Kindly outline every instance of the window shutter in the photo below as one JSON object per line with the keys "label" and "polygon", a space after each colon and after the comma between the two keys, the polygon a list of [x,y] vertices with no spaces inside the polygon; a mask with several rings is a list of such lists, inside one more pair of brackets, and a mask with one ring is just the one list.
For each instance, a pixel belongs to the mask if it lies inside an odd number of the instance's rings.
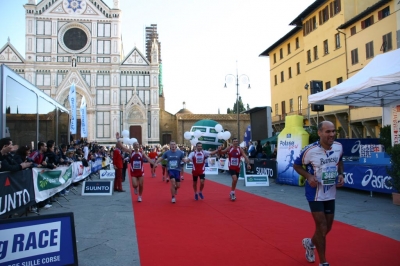
{"label": "window shutter", "polygon": [[329,6],[330,6],[329,10],[330,8],[330,17],[333,17],[333,13],[334,15],[333,10],[333,2],[331,2]]}
{"label": "window shutter", "polygon": [[388,34],[387,35],[387,51],[392,49],[392,34],[390,33]]}
{"label": "window shutter", "polygon": [[364,29],[365,27],[365,21],[362,21],[361,24],[361,28]]}
{"label": "window shutter", "polygon": [[381,20],[382,18],[382,10],[378,12],[378,20]]}
{"label": "window shutter", "polygon": [[322,22],[322,11],[319,11],[319,23],[321,26]]}
{"label": "window shutter", "polygon": [[337,2],[337,9],[339,9],[335,12],[338,13],[341,11],[341,0],[336,0]]}

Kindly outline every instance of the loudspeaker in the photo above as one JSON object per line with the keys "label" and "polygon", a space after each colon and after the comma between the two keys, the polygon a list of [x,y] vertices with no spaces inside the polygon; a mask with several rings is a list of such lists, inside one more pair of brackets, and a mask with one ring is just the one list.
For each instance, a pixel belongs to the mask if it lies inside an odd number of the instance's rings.
{"label": "loudspeaker", "polygon": [[[323,82],[321,81],[316,80],[312,80],[311,82],[310,80],[310,88],[311,94],[316,94],[314,93],[322,92],[323,90]],[[324,111],[324,105],[320,105],[312,104],[311,106],[311,110],[314,111]]]}

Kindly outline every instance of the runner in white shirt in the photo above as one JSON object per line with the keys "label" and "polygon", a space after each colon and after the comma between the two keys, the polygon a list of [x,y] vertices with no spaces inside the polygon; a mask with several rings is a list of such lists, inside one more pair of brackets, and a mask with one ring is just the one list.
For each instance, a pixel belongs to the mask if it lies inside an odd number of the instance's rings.
{"label": "runner in white shirt", "polygon": [[325,257],[326,243],[326,236],[332,228],[334,217],[335,205],[336,187],[340,187],[344,185],[343,166],[342,158],[343,154],[343,149],[341,144],[335,141],[336,130],[334,124],[328,121],[324,121],[318,124],[318,133],[320,140],[305,147],[295,161],[293,166],[296,172],[307,179],[305,186],[306,195],[315,224],[315,232],[312,238],[304,238],[302,242],[306,252],[306,260],[313,263],[315,260],[314,248],[316,248],[319,256],[320,265],[325,266],[330,266]]}

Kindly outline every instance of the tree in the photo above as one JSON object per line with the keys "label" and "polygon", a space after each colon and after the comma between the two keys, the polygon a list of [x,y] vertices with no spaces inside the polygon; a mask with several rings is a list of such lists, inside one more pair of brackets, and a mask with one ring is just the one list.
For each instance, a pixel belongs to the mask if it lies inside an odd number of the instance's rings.
{"label": "tree", "polygon": [[[236,100],[233,107],[233,109],[228,108],[227,110],[227,114],[236,114],[237,112],[237,107]],[[242,101],[241,97],[239,95],[239,113],[244,112],[242,111],[246,111],[246,110]],[[250,108],[249,104],[247,104],[247,108],[248,108],[247,110],[251,109]]]}

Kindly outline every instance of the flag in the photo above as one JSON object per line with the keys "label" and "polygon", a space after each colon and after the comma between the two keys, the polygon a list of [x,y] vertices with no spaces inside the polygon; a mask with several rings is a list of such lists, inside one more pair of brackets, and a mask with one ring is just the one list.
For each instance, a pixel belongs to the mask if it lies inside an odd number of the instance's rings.
{"label": "flag", "polygon": [[87,107],[85,98],[83,95],[80,108],[81,122],[81,137],[83,138],[87,138],[88,134],[87,133],[87,116],[86,109]]}
{"label": "flag", "polygon": [[70,88],[69,96],[69,100],[71,108],[71,115],[70,132],[72,134],[76,134],[77,121],[76,114],[76,93],[75,84],[73,83]]}

